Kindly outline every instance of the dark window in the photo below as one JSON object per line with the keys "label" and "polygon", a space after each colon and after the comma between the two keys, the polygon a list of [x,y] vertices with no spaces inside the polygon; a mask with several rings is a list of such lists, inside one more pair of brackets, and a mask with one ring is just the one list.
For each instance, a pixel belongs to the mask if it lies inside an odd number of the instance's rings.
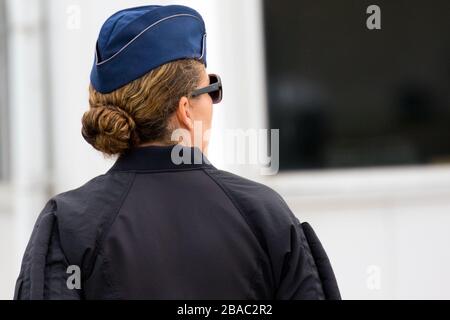
{"label": "dark window", "polygon": [[381,10],[381,30],[368,30],[366,9],[374,1],[274,0],[265,0],[264,5],[269,113],[270,128],[280,128],[280,169],[305,169],[443,163],[450,163],[450,0],[417,0],[375,1]]}
{"label": "dark window", "polygon": [[6,15],[5,0],[0,0],[0,181],[5,180],[9,178],[9,123],[8,102],[7,95],[8,91],[7,84],[7,24]]}

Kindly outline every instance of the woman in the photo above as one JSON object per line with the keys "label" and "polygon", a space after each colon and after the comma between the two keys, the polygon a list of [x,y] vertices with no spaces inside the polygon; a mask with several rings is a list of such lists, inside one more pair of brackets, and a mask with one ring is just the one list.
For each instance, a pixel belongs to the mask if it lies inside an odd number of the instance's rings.
{"label": "woman", "polygon": [[146,6],[119,11],[103,24],[97,44],[95,62],[92,70],[89,102],[90,108],[82,118],[82,135],[93,147],[107,155],[119,155],[118,159],[108,172],[91,180],[79,188],[58,195],[49,200],[39,217],[24,256],[15,294],[16,299],[324,299],[339,299],[339,292],[331,267],[324,251],[309,225],[300,223],[277,193],[265,186],[217,169],[207,159],[207,138],[199,145],[193,145],[196,123],[202,123],[202,135],[211,127],[212,104],[221,102],[222,87],[220,77],[206,73],[206,32],[202,17],[193,9],[182,6]]}

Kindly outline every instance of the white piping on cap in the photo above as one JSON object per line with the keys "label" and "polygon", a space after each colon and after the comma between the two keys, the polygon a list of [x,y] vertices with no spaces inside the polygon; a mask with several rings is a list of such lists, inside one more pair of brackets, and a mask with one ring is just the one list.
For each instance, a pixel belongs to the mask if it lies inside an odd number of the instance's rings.
{"label": "white piping on cap", "polygon": [[[98,66],[103,64],[109,61],[115,57],[119,54],[132,43],[143,34],[150,29],[156,25],[166,20],[177,17],[183,16],[187,16],[192,17],[200,21],[201,21],[197,16],[189,14],[176,14],[164,18],[157,21],[147,27],[126,44],[118,51],[113,55],[109,58],[103,61],[99,62],[98,61],[98,55],[97,46],[96,49],[96,65]],[[204,47],[202,50],[202,58],[204,51],[203,53]],[[205,39],[206,34],[205,32],[204,39]]]}
{"label": "white piping on cap", "polygon": [[202,46],[202,53],[199,59],[202,59],[204,56],[206,48],[206,38],[207,34],[206,33],[203,35]]}

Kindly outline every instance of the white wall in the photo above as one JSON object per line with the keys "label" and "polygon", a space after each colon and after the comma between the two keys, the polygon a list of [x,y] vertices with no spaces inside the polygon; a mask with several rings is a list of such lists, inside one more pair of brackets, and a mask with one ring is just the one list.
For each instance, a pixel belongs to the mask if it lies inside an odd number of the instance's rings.
{"label": "white wall", "polygon": [[[284,173],[274,177],[260,176],[256,166],[232,167],[223,162],[223,151],[220,138],[225,128],[265,128],[266,124],[261,5],[259,0],[139,1],[77,0],[14,0],[14,7],[17,11],[22,6],[48,16],[48,48],[44,51],[39,42],[40,33],[31,33],[35,40],[26,46],[20,39],[27,30],[39,28],[41,18],[35,18],[16,30],[16,40],[23,44],[12,51],[15,59],[12,72],[22,77],[13,81],[15,102],[25,112],[38,108],[43,114],[45,98],[40,96],[36,78],[25,79],[26,73],[45,78],[45,69],[32,69],[29,53],[47,52],[49,97],[48,105],[51,109],[50,140],[38,135],[45,121],[36,109],[33,118],[24,123],[21,114],[15,113],[16,133],[21,137],[16,143],[15,161],[18,168],[15,181],[26,181],[20,189],[0,188],[0,248],[1,254],[0,277],[0,298],[10,298],[18,268],[13,256],[22,254],[22,250],[5,245],[17,232],[20,239],[29,237],[21,223],[32,223],[50,195],[75,188],[97,175],[104,173],[112,163],[89,146],[81,136],[81,116],[87,108],[87,91],[96,38],[103,21],[114,12],[125,7],[149,4],[181,3],[192,6],[205,17],[208,35],[208,69],[221,75],[224,83],[225,95],[223,103],[214,107],[214,127],[209,158],[217,166],[265,182],[281,193],[300,220],[311,222],[321,239],[333,263],[344,298],[450,298],[445,288],[450,284],[450,277],[446,272],[450,266],[450,255],[446,249],[450,236],[447,230],[450,223],[450,167],[412,167],[406,168],[328,171],[313,173]],[[12,232],[14,223],[7,210],[12,210],[19,226]],[[45,196],[41,194],[48,182],[54,187]],[[48,10],[39,11],[37,6],[41,1]],[[51,150],[49,160],[41,150]]]}
{"label": "white wall", "polygon": [[8,30],[9,37],[8,41],[9,71],[8,76],[10,108],[9,117],[11,144],[11,184],[0,186],[2,191],[0,207],[8,208],[2,213],[1,240],[5,246],[0,255],[2,269],[6,271],[0,275],[1,285],[0,297],[10,297],[12,291],[23,251],[28,240],[35,219],[46,199],[49,182],[46,174],[48,170],[47,163],[48,158],[46,129],[48,124],[46,117],[48,111],[46,103],[45,58],[44,60],[45,44],[42,13],[39,0],[23,1],[13,1],[7,0]]}

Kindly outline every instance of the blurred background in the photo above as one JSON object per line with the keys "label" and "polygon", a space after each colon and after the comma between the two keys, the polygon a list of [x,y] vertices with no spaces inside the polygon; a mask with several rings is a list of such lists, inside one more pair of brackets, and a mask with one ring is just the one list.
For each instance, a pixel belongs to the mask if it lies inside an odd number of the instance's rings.
{"label": "blurred background", "polygon": [[[59,193],[79,187],[90,179],[107,171],[115,160],[105,158],[86,143],[80,135],[82,114],[88,109],[89,74],[93,62],[95,42],[102,23],[113,13],[127,7],[152,4],[185,4],[199,11],[205,19],[208,35],[208,71],[220,74],[224,84],[224,101],[214,107],[214,119],[209,158],[215,166],[267,184],[283,196],[300,221],[309,221],[316,230],[331,260],[344,299],[450,299],[450,103],[450,2],[446,0],[375,1],[381,11],[381,29],[369,30],[365,24],[370,15],[365,11],[372,2],[361,0],[244,0],[140,1],[108,0],[0,0],[0,299],[11,299],[22,256],[36,218],[49,198]],[[258,164],[231,164],[224,160],[222,133],[231,129],[279,129],[280,172],[270,176],[261,175]]]}

